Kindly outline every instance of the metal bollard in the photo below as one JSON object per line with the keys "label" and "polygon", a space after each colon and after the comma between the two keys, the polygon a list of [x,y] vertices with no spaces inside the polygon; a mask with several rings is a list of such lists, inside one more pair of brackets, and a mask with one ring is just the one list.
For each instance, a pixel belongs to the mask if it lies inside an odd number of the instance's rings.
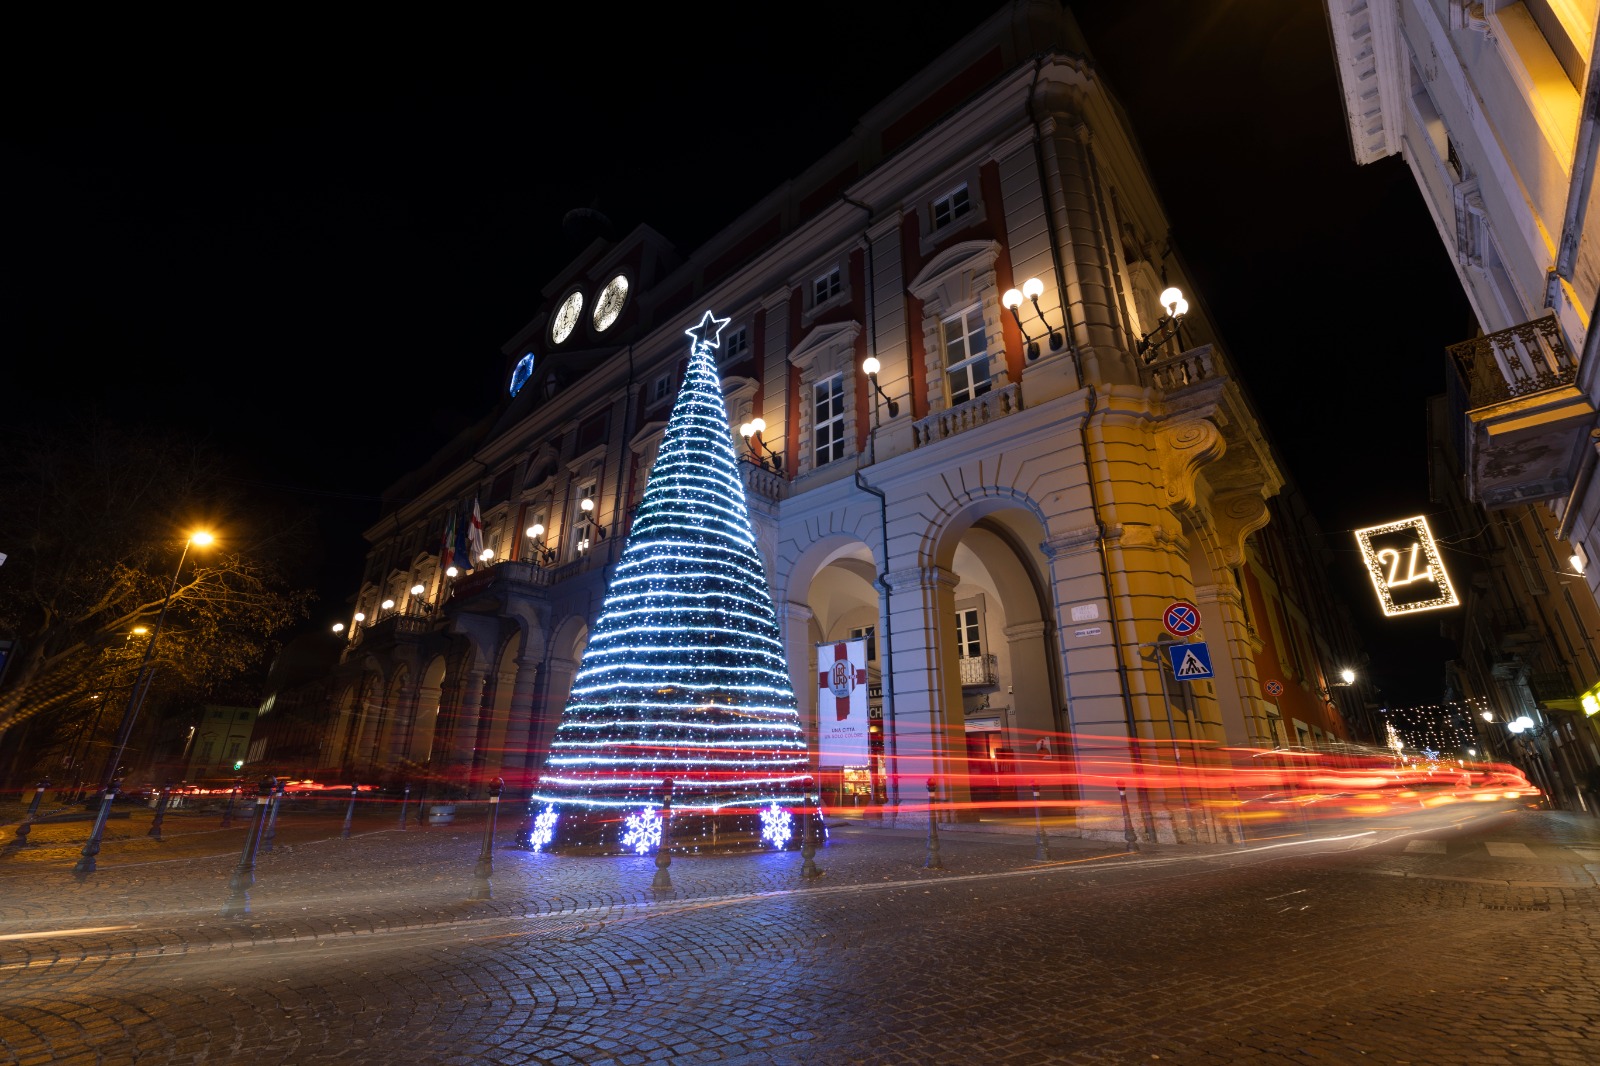
{"label": "metal bollard", "polygon": [[655,860],[656,870],[651,886],[654,891],[669,891],[673,888],[669,870],[671,862],[670,847],[671,849],[670,835],[673,780],[669,778],[663,780],[662,819],[662,832],[661,841],[657,849]]}
{"label": "metal bollard", "polygon": [[257,850],[277,786],[276,778],[269,776],[261,780],[252,817],[249,823],[240,859],[230,879],[230,894],[221,912],[222,917],[240,917],[250,913],[249,890],[254,884],[253,874]]}
{"label": "metal bollard", "polygon": [[228,795],[222,815],[221,828],[230,828],[233,824],[235,799],[242,784],[242,777],[235,780],[234,784]]}
{"label": "metal bollard", "polygon": [[166,811],[170,802],[172,784],[168,782],[163,785],[158,796],[153,820],[147,836],[152,837],[158,842],[164,842],[161,833]]}
{"label": "metal bollard", "polygon": [[261,836],[260,849],[262,853],[272,853],[275,836],[275,827],[281,799],[287,786],[283,784],[275,784],[275,788],[271,796],[266,824]]}
{"label": "metal bollard", "polygon": [[14,839],[6,845],[7,850],[28,846],[27,838],[30,832],[40,806],[44,792],[50,785],[49,780],[42,780],[36,784],[35,794],[23,819],[16,828]]}
{"label": "metal bollard", "polygon": [[1042,824],[1042,817],[1040,807],[1041,794],[1037,782],[1032,782],[1031,786],[1036,825],[1036,844],[1035,859],[1041,861],[1047,861],[1051,858],[1046,834]]}
{"label": "metal bollard", "polygon": [[813,820],[813,808],[811,798],[812,779],[808,778],[805,783],[806,791],[803,797],[802,842],[801,852],[803,859],[801,874],[806,878],[813,878],[821,876],[823,872],[815,865],[814,858],[816,849]]}
{"label": "metal bollard", "polygon": [[96,870],[96,858],[101,848],[101,840],[105,823],[120,786],[120,779],[114,779],[103,793],[102,803],[88,841],[86,842],[73,872],[80,881]]}
{"label": "metal bollard", "polygon": [[927,786],[929,801],[929,833],[926,857],[924,867],[930,869],[943,869],[942,863],[935,805],[936,797],[936,778],[930,777],[927,782]]}
{"label": "metal bollard", "polygon": [[348,839],[351,835],[353,817],[359,788],[358,784],[352,783],[350,797],[341,833],[341,839]]}
{"label": "metal bollard", "polygon": [[489,805],[482,846],[474,872],[474,882],[467,898],[473,900],[492,899],[492,849],[499,802],[504,786],[504,779],[497,778],[490,786]]}
{"label": "metal bollard", "polygon": [[410,788],[407,782],[403,788],[403,794],[400,806],[399,819],[399,831],[405,831],[407,827],[407,822]]}
{"label": "metal bollard", "polygon": [[1124,837],[1126,844],[1131,851],[1139,851],[1137,835],[1134,829],[1127,797],[1125,782],[1118,781],[1117,786],[1119,793],[1124,824]]}

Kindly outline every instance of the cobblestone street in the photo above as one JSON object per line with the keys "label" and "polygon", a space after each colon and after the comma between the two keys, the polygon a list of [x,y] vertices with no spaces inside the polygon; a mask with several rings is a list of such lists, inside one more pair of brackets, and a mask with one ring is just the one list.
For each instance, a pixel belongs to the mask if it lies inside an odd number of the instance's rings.
{"label": "cobblestone street", "polygon": [[798,854],[674,858],[671,893],[652,893],[653,860],[534,855],[507,848],[515,826],[501,823],[491,901],[466,901],[482,823],[399,832],[375,828],[339,841],[336,825],[286,819],[276,849],[259,863],[249,918],[219,918],[241,830],[201,847],[199,835],[171,838],[192,856],[158,861],[108,845],[100,871],[79,885],[66,862],[24,853],[0,861],[0,1057],[20,1063],[640,1063],[644,1062],[871,1063],[1594,1062],[1600,1042],[1600,822],[1547,811],[1446,810],[1357,830],[1236,847],[1169,845],[1131,854],[1108,845],[1052,839],[1053,860],[1035,862],[1032,836],[970,828],[942,833],[943,870],[924,870],[924,834],[842,821],[817,859],[825,876],[803,882]]}

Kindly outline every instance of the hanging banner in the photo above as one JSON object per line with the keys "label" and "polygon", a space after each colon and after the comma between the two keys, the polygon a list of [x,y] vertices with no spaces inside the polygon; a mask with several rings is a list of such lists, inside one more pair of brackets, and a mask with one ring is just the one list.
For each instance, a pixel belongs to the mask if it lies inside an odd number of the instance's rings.
{"label": "hanging banner", "polygon": [[1425,517],[1416,517],[1354,531],[1383,612],[1388,617],[1409,613],[1457,606],[1459,601],[1447,574]]}
{"label": "hanging banner", "polygon": [[830,766],[866,764],[868,758],[870,727],[865,640],[824,643],[817,646],[818,676],[818,740],[820,764]]}

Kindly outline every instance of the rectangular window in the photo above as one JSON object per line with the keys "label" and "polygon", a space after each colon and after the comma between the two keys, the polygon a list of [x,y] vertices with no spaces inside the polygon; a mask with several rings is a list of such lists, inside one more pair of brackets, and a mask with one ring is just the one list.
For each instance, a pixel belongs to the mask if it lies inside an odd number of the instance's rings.
{"label": "rectangular window", "polygon": [[933,228],[938,229],[943,228],[970,211],[970,200],[967,186],[963,184],[950,193],[934,202],[932,208]]}
{"label": "rectangular window", "polygon": [[651,403],[657,403],[665,400],[670,396],[673,375],[667,374],[656,379],[651,389]]}
{"label": "rectangular window", "polygon": [[950,396],[950,405],[954,407],[987,393],[991,386],[989,357],[987,351],[981,308],[975,305],[945,319],[942,324],[945,364]]}
{"label": "rectangular window", "polygon": [[[575,552],[580,555],[586,553],[592,545],[595,525],[594,518],[598,505],[596,483],[589,483],[580,490],[574,503],[573,540]],[[591,509],[585,510],[582,502],[586,500],[591,501],[594,505]]]}
{"label": "rectangular window", "polygon": [[842,288],[841,272],[839,268],[836,268],[814,280],[813,306],[821,305],[841,292]]}
{"label": "rectangular window", "polygon": [[211,762],[213,755],[215,742],[212,740],[207,740],[203,742],[200,758],[200,762]]}
{"label": "rectangular window", "polygon": [[852,640],[864,640],[866,645],[866,660],[870,662],[877,660],[876,651],[875,626],[850,628],[849,635]]}
{"label": "rectangular window", "polygon": [[610,418],[610,411],[603,411],[591,417],[580,425],[577,435],[576,450],[581,453],[606,441]]}
{"label": "rectangular window", "polygon": [[748,329],[744,327],[739,327],[723,339],[721,361],[726,363],[747,354],[749,350],[749,342]]}
{"label": "rectangular window", "polygon": [[956,611],[956,642],[958,658],[962,659],[982,657],[979,611],[975,608]]}
{"label": "rectangular window", "polygon": [[814,465],[818,467],[842,458],[845,453],[845,433],[844,374],[837,374],[813,386],[813,425]]}

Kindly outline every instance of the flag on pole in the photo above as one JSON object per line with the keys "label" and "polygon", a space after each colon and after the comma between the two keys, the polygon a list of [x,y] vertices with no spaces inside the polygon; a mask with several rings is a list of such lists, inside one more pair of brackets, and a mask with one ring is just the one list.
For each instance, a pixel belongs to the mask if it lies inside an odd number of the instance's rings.
{"label": "flag on pole", "polygon": [[472,565],[477,566],[484,547],[482,533],[482,524],[478,501],[475,496],[467,536],[467,542],[471,555]]}
{"label": "flag on pole", "polygon": [[457,566],[454,556],[454,544],[456,528],[454,511],[446,517],[442,538],[440,554],[440,565],[441,571],[447,570],[453,566]]}
{"label": "flag on pole", "polygon": [[452,523],[454,531],[452,539],[455,563],[458,569],[465,570],[473,569],[477,564],[475,557],[469,554],[468,545],[468,521],[459,520],[452,512]]}

